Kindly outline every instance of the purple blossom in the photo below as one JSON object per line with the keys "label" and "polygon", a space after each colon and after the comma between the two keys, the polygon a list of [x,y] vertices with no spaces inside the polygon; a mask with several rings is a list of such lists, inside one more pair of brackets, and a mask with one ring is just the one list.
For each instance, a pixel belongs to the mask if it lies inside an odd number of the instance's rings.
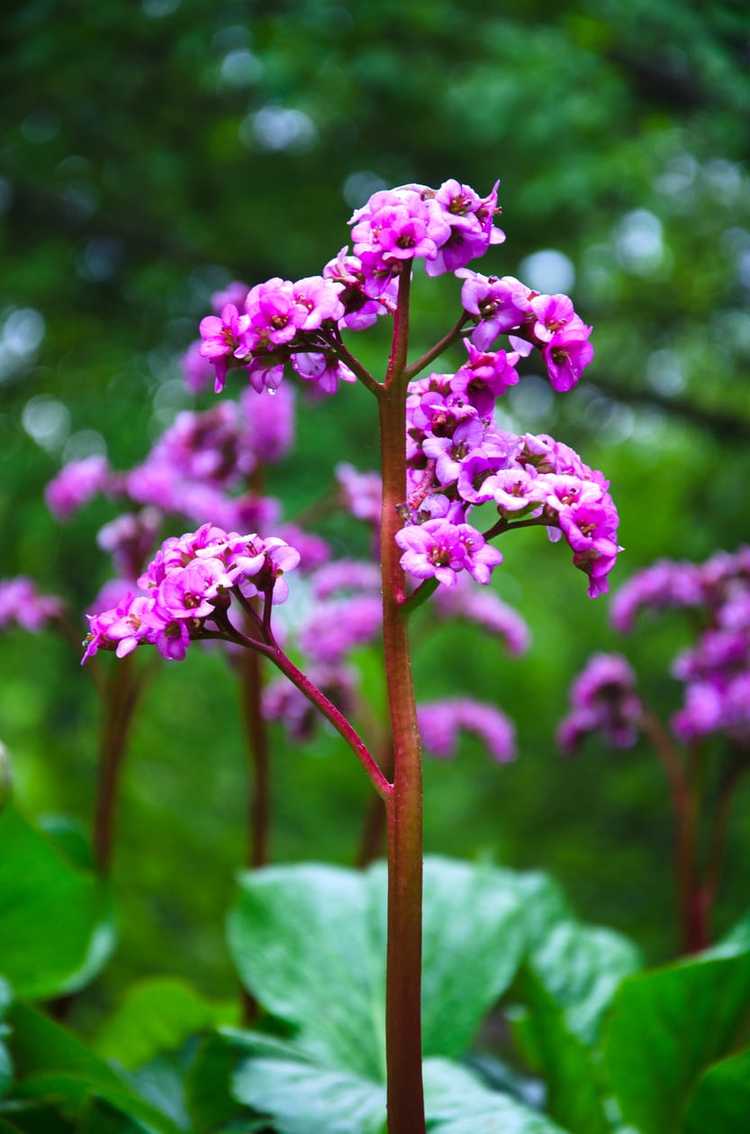
{"label": "purple blossom", "polygon": [[258,462],[265,464],[274,463],[282,459],[290,449],[294,441],[295,431],[295,394],[291,386],[282,386],[273,395],[266,391],[259,394],[251,387],[244,391],[239,401],[244,419],[244,431],[248,446]]}
{"label": "purple blossom", "polygon": [[584,369],[589,365],[594,356],[594,348],[589,339],[592,329],[579,321],[580,325],[572,325],[556,332],[543,348],[543,353],[550,383],[556,392],[566,392],[572,389],[579,381]]}
{"label": "purple blossom", "polygon": [[561,723],[558,732],[558,743],[564,752],[573,752],[588,733],[601,732],[610,744],[619,747],[630,747],[636,742],[643,710],[635,689],[635,675],[623,655],[599,653],[592,656],[586,666],[573,683],[570,695],[572,711]]}
{"label": "purple blossom", "polygon": [[85,642],[84,663],[101,649],[112,650],[121,658],[143,644],[154,645],[167,660],[183,660],[190,641],[205,635],[207,625],[211,635],[223,630],[225,617],[239,590],[246,598],[261,594],[277,602],[285,601],[288,586],[283,576],[297,566],[300,558],[297,550],[278,537],[243,536],[208,523],[195,531],[165,540],[137,582],[142,594],[132,589],[119,597],[116,606],[89,614],[89,633]]}
{"label": "purple blossom", "polygon": [[244,308],[245,300],[249,289],[247,284],[241,281],[232,281],[223,288],[213,293],[211,297],[211,305],[215,314],[219,315],[227,304],[235,306],[239,311]]}
{"label": "purple blossom", "polygon": [[466,576],[461,576],[456,586],[451,589],[439,588],[435,597],[436,613],[443,618],[463,618],[473,622],[492,633],[502,638],[509,652],[514,655],[520,655],[529,648],[530,632],[525,620],[511,607],[500,599],[498,595],[488,589],[477,590]]}
{"label": "purple blossom", "polygon": [[55,596],[40,594],[35,583],[28,577],[21,576],[0,581],[0,630],[6,629],[14,624],[27,631],[38,632],[62,616],[64,609],[63,601]]}
{"label": "purple blossom", "polygon": [[530,301],[534,293],[514,277],[486,277],[467,269],[457,273],[465,277],[460,298],[465,311],[478,320],[470,338],[474,346],[484,351],[489,349],[500,334],[521,328],[532,315]]}
{"label": "purple blossom", "polygon": [[515,757],[515,729],[508,717],[497,708],[468,698],[451,699],[418,706],[418,722],[424,748],[429,755],[441,758],[449,758],[455,756],[460,731],[466,731],[474,734],[483,742],[493,759],[501,763],[512,761]]}
{"label": "purple blossom", "polygon": [[477,349],[471,341],[467,339],[464,344],[468,352],[468,360],[456,373],[451,383],[451,388],[454,393],[464,396],[476,409],[480,416],[486,417],[492,414],[496,400],[519,382],[519,376],[515,366],[517,355],[509,354],[502,350],[494,352],[484,352]]}
{"label": "purple blossom", "polygon": [[340,381],[351,383],[355,382],[356,378],[352,371],[345,365],[337,360],[334,355],[320,352],[297,352],[292,357],[292,366],[296,372],[304,381],[313,383],[320,394],[329,395],[336,393]]}
{"label": "purple blossom", "polygon": [[624,633],[631,632],[638,613],[643,609],[661,610],[667,608],[695,607],[702,603],[703,593],[699,568],[692,563],[666,560],[660,560],[649,567],[635,574],[620,588],[613,601],[611,609],[611,620],[614,627]]}
{"label": "purple blossom", "polygon": [[325,600],[340,592],[348,593],[361,591],[377,593],[380,587],[380,571],[378,566],[373,562],[343,559],[330,562],[316,570],[312,578],[313,594],[316,599]]}
{"label": "purple blossom", "polygon": [[215,370],[215,392],[220,392],[223,388],[230,359],[245,360],[250,353],[251,341],[248,335],[251,322],[249,314],[240,314],[235,304],[227,303],[219,316],[215,315],[206,316],[201,320],[199,328],[202,341],[201,350],[202,355],[211,362]]}
{"label": "purple blossom", "polygon": [[215,370],[210,361],[202,354],[202,339],[192,342],[181,358],[181,367],[186,386],[193,394],[198,394],[209,388],[214,380]]}
{"label": "purple blossom", "polygon": [[110,486],[111,473],[105,456],[94,455],[65,465],[54,479],[46,486],[45,497],[48,507],[58,519],[65,520],[77,511],[98,493],[106,491]]}
{"label": "purple blossom", "polygon": [[341,463],[336,466],[335,473],[341,492],[344,507],[356,518],[376,525],[380,523],[381,507],[382,483],[380,475],[375,472],[361,472],[348,463]]}
{"label": "purple blossom", "polygon": [[344,599],[334,599],[318,604],[301,630],[299,637],[300,646],[306,654],[317,662],[328,664],[338,664],[352,649],[370,642],[381,633],[382,615],[380,599],[372,595],[358,594]]}
{"label": "purple blossom", "polygon": [[402,528],[396,535],[396,542],[404,553],[401,558],[401,565],[406,572],[418,579],[435,578],[448,588],[456,585],[458,571],[467,570],[479,583],[488,583],[493,568],[503,560],[498,550],[485,542],[480,533],[467,524],[454,524],[444,519],[432,519],[421,525],[412,525]]}
{"label": "purple blossom", "polygon": [[118,517],[100,529],[97,538],[98,546],[112,556],[116,569],[124,578],[135,580],[141,572],[144,561],[151,550],[162,523],[162,516],[156,509],[148,507],[137,513],[128,513]]}
{"label": "purple blossom", "polygon": [[562,294],[546,295],[540,294],[531,299],[530,304],[535,320],[532,326],[532,334],[540,341],[546,343],[550,341],[556,333],[569,325],[578,318],[575,314],[573,304],[569,297]]}
{"label": "purple blossom", "polygon": [[278,527],[279,536],[298,551],[300,556],[299,567],[301,573],[306,574],[319,571],[331,558],[331,549],[327,541],[315,533],[307,531],[295,524],[283,524]]}

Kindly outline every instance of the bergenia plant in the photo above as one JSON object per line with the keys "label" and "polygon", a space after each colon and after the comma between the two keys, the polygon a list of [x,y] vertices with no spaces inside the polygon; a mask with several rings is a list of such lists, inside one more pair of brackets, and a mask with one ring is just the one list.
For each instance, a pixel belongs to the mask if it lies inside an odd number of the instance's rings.
{"label": "bergenia plant", "polygon": [[671,718],[671,733],[636,688],[636,675],[627,660],[619,654],[594,655],[571,688],[571,712],[561,723],[557,738],[564,752],[575,753],[587,735],[598,732],[614,747],[631,747],[643,733],[663,765],[669,788],[675,828],[675,874],[682,950],[693,953],[707,947],[712,937],[712,915],[721,879],[730,810],[739,783],[750,768],[750,548],[742,547],[735,554],[720,552],[702,564],[662,560],[635,574],[617,593],[612,603],[612,623],[623,634],[632,630],[639,611],[682,608],[690,613],[695,643],[675,659],[671,672],[684,686],[683,705]]}
{"label": "bergenia plant", "polygon": [[[521,527],[540,526],[567,542],[575,565],[587,575],[590,596],[602,595],[618,555],[618,517],[603,474],[588,467],[572,449],[548,436],[516,435],[500,428],[493,418],[494,401],[519,381],[519,363],[534,351],[542,357],[553,389],[571,390],[593,355],[590,330],[565,296],[541,296],[513,277],[483,276],[466,266],[505,238],[495,226],[497,187],[486,197],[452,179],[436,190],[416,184],[376,193],[352,217],[353,252],[344,249],[317,275],[294,282],[277,277],[258,284],[201,321],[201,356],[213,365],[217,392],[237,369],[272,405],[289,368],[319,392],[333,393],[341,382],[360,381],[373,397],[380,433],[380,615],[393,771],[386,773],[359,732],[319,685],[290,659],[278,638],[274,610],[288,595],[288,575],[299,565],[300,549],[282,535],[234,530],[215,519],[180,537],[167,539],[139,579],[139,590],[92,621],[85,657],[107,648],[123,655],[149,644],[171,658],[183,656],[196,641],[219,640],[257,653],[274,665],[347,741],[383,803],[387,825],[388,873],[386,1048],[389,1134],[417,1134],[425,1130],[421,1041],[422,772],[418,722],[409,643],[409,614],[439,589],[449,592],[471,580],[485,586],[503,559],[495,540]],[[410,293],[414,266],[420,260],[429,276],[455,272],[462,283],[455,325],[419,359],[409,358]],[[391,350],[380,375],[373,374],[354,354],[346,338],[384,318],[392,322]],[[435,372],[431,366],[444,351],[461,340],[464,358],[454,372]],[[348,488],[365,513],[374,513],[373,478],[366,478],[360,489],[354,476]],[[489,722],[473,720],[464,703],[457,719],[486,730]],[[495,511],[490,524],[479,519],[482,504]]]}

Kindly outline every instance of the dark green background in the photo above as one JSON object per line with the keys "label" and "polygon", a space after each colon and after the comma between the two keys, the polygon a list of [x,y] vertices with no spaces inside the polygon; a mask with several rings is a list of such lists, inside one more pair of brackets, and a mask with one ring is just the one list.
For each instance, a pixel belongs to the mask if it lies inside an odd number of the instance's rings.
{"label": "dark green background", "polygon": [[[747,176],[750,24],[742,4],[633,3],[446,3],[217,3],[105,0],[98,4],[37,1],[7,8],[1,58],[0,203],[0,576],[28,572],[81,608],[107,573],[94,536],[112,508],[99,502],[61,529],[44,509],[43,486],[92,429],[103,436],[115,467],[133,465],[187,397],[180,389],[176,364],[215,285],[225,279],[312,275],[347,239],[346,221],[363,171],[389,184],[458,177],[486,190],[499,175],[508,242],[485,261],[487,270],[516,274],[524,258],[542,249],[559,249],[576,267],[575,304],[595,326],[596,362],[577,392],[551,401],[529,380],[510,404],[519,427],[552,432],[606,471],[621,511],[623,554],[613,585],[660,555],[699,558],[747,539],[747,482],[750,469],[750,190]],[[428,614],[417,629],[416,672],[420,699],[463,692],[494,701],[515,717],[521,751],[514,767],[497,767],[470,741],[454,763],[429,763],[426,772],[427,848],[433,851],[548,869],[564,883],[581,914],[631,933],[655,960],[672,951],[669,820],[662,777],[646,746],[615,753],[594,742],[578,760],[562,760],[553,743],[569,680],[593,649],[627,648],[653,705],[668,716],[679,701],[667,664],[688,633],[678,616],[647,625],[622,644],[608,627],[607,599],[591,603],[566,551],[532,530],[508,539],[496,587],[528,617],[535,637],[529,656],[515,662],[478,630],[434,626]],[[121,902],[122,948],[95,996],[109,997],[132,975],[166,971],[191,974],[208,993],[233,987],[221,931],[235,871],[243,858],[243,746],[235,689],[223,659],[194,653],[187,663],[160,670],[137,724],[124,786],[116,876]],[[0,642],[0,735],[11,752],[18,799],[26,811],[89,814],[94,784],[97,706],[90,682],[64,644],[13,632]],[[304,751],[274,732],[274,851],[277,859],[351,860],[368,788],[351,755],[327,735]],[[348,388],[300,416],[299,445],[272,480],[290,515],[320,494],[337,459],[371,466],[376,460],[373,407],[363,390]],[[747,788],[737,801],[719,921],[722,927],[747,908],[750,884]],[[416,286],[413,350],[427,346],[454,319],[458,289],[452,279]],[[70,427],[45,448],[24,429],[42,397],[64,403]],[[271,108],[286,110],[297,141],[273,151],[258,134]],[[341,523],[330,530],[339,551],[365,547],[362,533]],[[384,343],[377,333],[355,340],[368,364],[380,365]],[[35,352],[18,351],[35,320],[28,308],[42,316],[46,333]],[[638,253],[638,235],[651,237],[653,255]]]}

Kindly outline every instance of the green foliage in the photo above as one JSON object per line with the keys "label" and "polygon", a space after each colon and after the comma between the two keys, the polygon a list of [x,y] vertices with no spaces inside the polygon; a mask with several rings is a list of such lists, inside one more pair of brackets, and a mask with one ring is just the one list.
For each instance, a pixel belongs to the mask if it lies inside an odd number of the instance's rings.
{"label": "green foliage", "polygon": [[190,1036],[224,1025],[238,1023],[238,1005],[231,1003],[213,1003],[204,999],[184,982],[170,977],[146,979],[130,988],[113,1015],[106,1020],[97,1032],[94,1049],[103,1059],[116,1062],[126,1069],[137,1068],[147,1063],[159,1054],[178,1050]]}
{"label": "green foliage", "polygon": [[523,988],[529,1009],[527,1042],[531,1041],[538,1060],[537,1068],[548,1084],[550,1113],[578,1134],[607,1134],[610,1128],[604,1105],[603,1085],[594,1050],[603,1016],[620,981],[639,967],[639,955],[631,942],[609,930],[564,921],[556,924],[529,957],[524,975]]}
{"label": "green foliage", "polygon": [[172,1120],[141,1097],[126,1079],[86,1047],[74,1035],[31,1007],[17,1004],[12,1009],[10,1020],[13,1031],[13,1051],[17,1066],[18,1081],[16,1092],[21,1100],[54,1100],[64,1113],[83,1117],[94,1100],[104,1102],[151,1134],[175,1134],[179,1128]]}
{"label": "green foliage", "polygon": [[714,1064],[702,1075],[689,1099],[685,1121],[685,1134],[702,1134],[709,1129],[712,1134],[738,1134],[747,1123],[750,1112],[750,1049],[746,1049]]}
{"label": "green foliage", "polygon": [[616,994],[606,1035],[605,1052],[608,1074],[624,1118],[644,1134],[662,1134],[666,1130],[679,1129],[691,1089],[708,1066],[730,1052],[750,1020],[750,951],[732,953],[728,950],[722,955],[707,954],[626,979]]}
{"label": "green foliage", "polygon": [[[317,1129],[335,1134],[379,1134],[384,1112],[384,983],[386,880],[382,865],[363,873],[321,866],[273,867],[245,874],[241,879],[239,900],[229,919],[229,946],[245,985],[264,1008],[296,1029],[290,1044],[253,1034],[243,1038],[254,1054],[240,1066],[233,1083],[237,1099],[273,1115],[283,1134],[310,1134]],[[492,1109],[520,1133],[553,1129],[506,1095],[480,1088],[473,1076],[448,1062],[465,1056],[486,1013],[510,985],[525,952],[564,907],[558,891],[547,879],[430,857],[425,861],[423,1027],[426,1076],[435,1086],[431,1116],[447,1134],[459,1117],[486,1117]],[[467,1082],[475,1088],[461,1115],[457,1108]]]}
{"label": "green foliage", "polygon": [[10,806],[0,816],[0,971],[11,983],[17,995],[30,998],[43,998],[73,991],[83,986],[101,969],[115,944],[111,902],[108,892],[99,880],[67,859],[48,837],[33,828]]}
{"label": "green foliage", "polygon": [[[229,944],[244,984],[268,1011],[296,1025],[300,1045],[325,1064],[375,1078],[382,1076],[384,1064],[385,871],[378,865],[365,874],[322,866],[268,868],[242,876],[239,900],[229,920]],[[518,966],[524,941],[519,891],[510,873],[428,857],[425,864],[423,1046],[426,1055],[458,1056],[469,1046],[486,1011],[508,986]]]}

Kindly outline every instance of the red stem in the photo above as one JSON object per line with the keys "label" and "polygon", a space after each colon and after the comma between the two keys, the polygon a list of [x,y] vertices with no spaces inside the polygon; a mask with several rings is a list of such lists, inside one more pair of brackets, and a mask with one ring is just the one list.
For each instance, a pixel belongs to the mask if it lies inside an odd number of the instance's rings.
{"label": "red stem", "polygon": [[421,758],[406,620],[399,609],[407,589],[395,537],[401,525],[398,506],[406,500],[406,378],[404,373],[408,343],[410,268],[408,263],[399,281],[399,295],[384,395],[379,402],[383,489],[382,496],[381,549],[384,655],[394,759],[394,789],[387,803],[388,871],[388,918],[386,1039],[388,1134],[425,1134],[422,1074],[421,1033],[422,805]]}
{"label": "red stem", "polygon": [[462,329],[470,317],[466,312],[462,312],[454,327],[439,340],[414,363],[405,369],[405,376],[408,381],[415,377],[459,338]]}

